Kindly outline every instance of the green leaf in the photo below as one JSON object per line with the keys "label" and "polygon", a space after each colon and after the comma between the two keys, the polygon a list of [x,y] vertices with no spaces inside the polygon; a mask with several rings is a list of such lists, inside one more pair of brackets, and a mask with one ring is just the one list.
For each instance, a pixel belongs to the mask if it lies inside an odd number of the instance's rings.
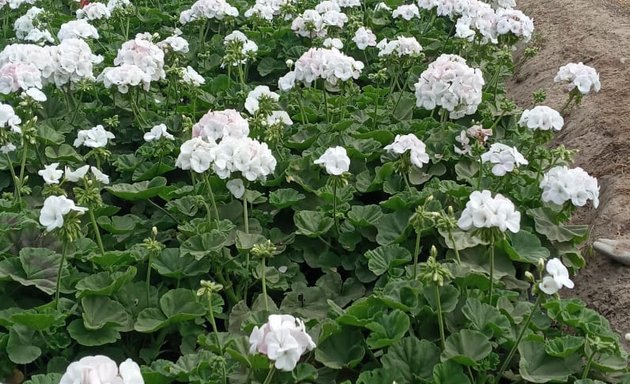
{"label": "green leaf", "polygon": [[442,363],[441,363],[434,366],[432,374],[433,382],[435,384],[470,384],[470,380],[463,370],[462,366],[452,361],[447,361]]}
{"label": "green leaf", "polygon": [[305,198],[305,196],[294,189],[290,188],[284,188],[272,191],[269,195],[269,203],[273,205],[279,209],[286,208],[294,205]]}
{"label": "green leaf", "polygon": [[21,311],[11,315],[10,320],[17,324],[23,325],[35,330],[40,331],[46,330],[54,325],[59,325],[63,324],[65,315],[58,313],[39,313],[34,310],[27,311]]}
{"label": "green leaf", "polygon": [[63,374],[54,372],[53,373],[33,375],[30,379],[24,382],[23,384],[58,384]]}
{"label": "green leaf", "polygon": [[539,238],[535,235],[524,230],[522,230],[515,234],[511,233],[509,235],[511,242],[511,244],[504,240],[501,243],[504,250],[510,258],[511,260],[536,265],[541,258],[546,260],[550,254],[549,250],[541,245]]}
{"label": "green leaf", "polygon": [[499,337],[511,333],[511,325],[507,317],[501,313],[498,309],[488,304],[482,302],[476,298],[472,297],[467,299],[465,304],[462,308],[462,313],[470,322],[473,329],[482,332],[489,337]]}
{"label": "green leaf", "polygon": [[268,240],[262,235],[258,234],[248,233],[238,230],[236,233],[236,246],[238,250],[249,250],[253,248],[257,244],[263,244]]}
{"label": "green leaf", "polygon": [[573,336],[569,335],[558,337],[546,341],[545,346],[545,352],[551,356],[564,358],[569,356],[581,349],[585,342],[585,339],[582,337]]}
{"label": "green leaf", "polygon": [[103,296],[88,296],[82,298],[81,303],[83,310],[83,318],[85,330],[97,330],[109,325],[124,327],[129,321],[129,316],[124,307],[118,302]]}
{"label": "green leaf", "polygon": [[311,237],[317,237],[327,233],[334,224],[334,220],[323,212],[302,210],[295,213],[294,217],[294,221],[298,229],[296,233]]}
{"label": "green leaf", "polygon": [[67,329],[70,336],[80,344],[84,346],[98,346],[113,343],[120,339],[120,333],[116,327],[117,326],[108,326],[95,330],[89,330],[85,328],[84,323],[81,319],[75,319],[68,325]]}
{"label": "green leaf", "polygon": [[74,148],[68,144],[62,143],[61,145],[52,147],[53,146],[49,146],[45,148],[44,152],[49,161],[61,161],[71,163],[84,163],[84,160],[80,154],[78,154]]}
{"label": "green leaf", "polygon": [[525,381],[536,383],[544,383],[552,381],[566,382],[570,375],[581,371],[582,364],[580,355],[574,354],[565,358],[555,357],[546,353],[545,348],[545,342],[536,340],[522,340],[518,346],[518,350],[520,355],[519,368],[519,373]]}
{"label": "green leaf", "polygon": [[272,57],[267,56],[262,59],[257,66],[257,70],[261,77],[264,77],[274,72],[286,71],[286,64],[280,60],[277,60]]}
{"label": "green leaf", "polygon": [[[19,254],[19,258],[14,258],[6,259],[0,262],[0,279],[9,278],[25,286],[33,286],[50,295],[54,294],[56,286],[57,275],[62,256],[49,249],[43,248],[22,248]],[[68,274],[67,268],[61,273]]]}
{"label": "green leaf", "polygon": [[133,328],[139,332],[152,332],[171,324],[191,320],[206,314],[205,308],[197,302],[196,294],[192,291],[187,289],[175,289],[169,291],[160,298],[160,309],[154,308],[146,308],[140,312]]}
{"label": "green leaf", "polygon": [[447,337],[444,350],[442,354],[442,361],[452,360],[460,364],[468,366],[474,366],[492,352],[492,347],[487,336],[480,332],[467,329],[463,329],[458,332],[454,333]]}
{"label": "green leaf", "polygon": [[[459,290],[451,284],[439,287],[440,297],[440,303],[441,309],[443,313],[447,313],[451,312],[456,308],[459,298]],[[437,305],[435,286],[433,285],[426,285],[422,291],[423,295],[433,310],[436,311],[438,310],[438,303]]]}
{"label": "green leaf", "polygon": [[6,349],[9,358],[13,363],[20,364],[28,364],[36,360],[42,353],[42,349],[33,344],[33,337],[35,330],[19,325],[15,325],[9,329],[9,334]]}
{"label": "green leaf", "polygon": [[412,336],[403,339],[397,342],[389,348],[386,354],[381,358],[381,362],[385,370],[395,373],[396,382],[400,384],[409,383],[417,383],[420,379],[429,380],[432,376],[433,369],[435,364],[439,363],[441,350],[434,344],[426,340],[420,340]]}
{"label": "green leaf", "polygon": [[137,226],[142,225],[143,220],[139,217],[135,215],[130,214],[128,215],[107,217],[109,216],[102,216],[98,217],[97,222],[99,226],[108,232],[114,234],[122,234],[130,232],[134,230]]}
{"label": "green leaf", "polygon": [[376,226],[380,221],[384,215],[379,205],[353,205],[348,213],[348,218],[351,223],[357,227],[361,227]]}
{"label": "green leaf", "polygon": [[228,245],[228,234],[224,232],[216,230],[212,230],[211,232],[193,236],[181,244],[180,251],[182,256],[187,256],[189,255],[195,258],[195,260],[200,260],[211,255],[219,253],[223,248],[224,246]]}
{"label": "green leaf", "polygon": [[316,380],[318,376],[317,369],[313,365],[306,363],[299,363],[296,367],[292,372],[292,376],[296,383],[305,382],[311,382]]}
{"label": "green leaf", "polygon": [[368,259],[368,269],[378,276],[382,275],[387,272],[394,275],[399,276],[405,271],[400,267],[398,273],[391,273],[398,267],[408,264],[412,258],[411,254],[407,249],[402,247],[397,244],[390,244],[392,245],[381,246],[366,252],[364,256]]}
{"label": "green leaf", "polygon": [[365,353],[363,336],[359,330],[355,328],[344,327],[341,331],[330,336],[321,342],[315,350],[315,359],[327,367],[333,369],[352,368],[359,364],[363,359]]}
{"label": "green leaf", "polygon": [[536,231],[541,234],[546,236],[549,240],[559,242],[574,241],[576,240],[581,241],[585,239],[588,231],[588,225],[581,225],[567,226],[556,223],[552,216],[553,216],[549,209],[542,208],[528,209],[526,213],[534,219]]}
{"label": "green leaf", "polygon": [[190,254],[184,255],[180,255],[180,250],[177,248],[165,248],[153,261],[152,266],[160,275],[171,278],[180,279],[184,277],[191,277],[201,275],[209,272],[212,262],[211,258],[202,258],[201,260],[197,260]]}
{"label": "green leaf", "polygon": [[76,284],[75,288],[78,292],[78,297],[80,298],[89,295],[110,296],[119,290],[122,286],[135,277],[137,271],[135,267],[131,266],[124,272],[102,272],[90,275],[82,279]]}
{"label": "green leaf", "polygon": [[413,213],[409,210],[400,210],[398,211],[384,215],[382,219],[381,219],[377,228],[377,233],[376,240],[379,245],[387,245],[395,243],[399,243],[405,240],[410,229],[409,224],[409,220]]}
{"label": "green leaf", "polygon": [[410,323],[409,316],[400,310],[396,309],[389,313],[381,316],[375,321],[366,324],[366,328],[370,329],[372,332],[367,339],[367,345],[374,349],[382,348],[393,344],[404,336],[409,329]]}
{"label": "green leaf", "polygon": [[167,182],[166,178],[159,176],[149,181],[144,181],[132,184],[120,183],[105,188],[108,192],[121,199],[129,201],[135,201],[146,200],[165,193],[170,189],[175,189],[166,186]]}

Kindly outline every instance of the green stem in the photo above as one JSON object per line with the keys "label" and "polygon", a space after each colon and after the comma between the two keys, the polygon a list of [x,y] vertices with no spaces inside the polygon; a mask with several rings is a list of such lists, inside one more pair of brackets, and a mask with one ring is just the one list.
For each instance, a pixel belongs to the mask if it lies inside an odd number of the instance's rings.
{"label": "green stem", "polygon": [[272,379],[274,375],[276,370],[275,366],[272,366],[263,384],[270,384]]}
{"label": "green stem", "polygon": [[5,153],[8,163],[9,170],[10,172],[12,177],[12,181],[14,185],[14,196],[16,200],[18,203],[22,200],[21,199],[20,189],[18,185],[18,179],[15,173],[11,159],[8,153],[6,155]]}
{"label": "green stem", "polygon": [[538,308],[541,302],[542,298],[542,294],[539,294],[533,308],[528,317],[525,321],[521,330],[517,338],[515,343],[511,349],[507,357],[504,361],[495,379],[495,383],[499,383],[502,375],[509,365],[518,347],[518,346],[524,335],[534,314]]}
{"label": "green stem", "polygon": [[103,243],[101,238],[100,233],[95,217],[93,210],[94,209],[89,209],[88,212],[93,229],[95,233],[95,237],[102,257],[104,254],[105,253]]}
{"label": "green stem", "polygon": [[216,273],[216,277],[220,284],[224,286],[224,290],[228,298],[232,305],[236,304],[239,301],[235,294],[231,283],[227,281],[220,270]]}
{"label": "green stem", "polygon": [[335,228],[338,235],[339,233],[339,226],[337,216],[337,189],[338,179],[335,177],[333,181],[333,217]]}
{"label": "green stem", "polygon": [[219,336],[219,334],[214,315],[213,310],[212,298],[212,294],[211,292],[206,294],[209,308],[209,316],[212,328],[215,335],[217,345],[218,345],[220,351],[222,351],[222,348]]}
{"label": "green stem", "polygon": [[323,90],[324,98],[325,110],[326,118],[326,122],[328,123],[330,122],[329,118],[329,114],[328,101],[327,92],[325,88]]}
{"label": "green stem", "polygon": [[596,350],[593,350],[588,359],[581,378],[583,380],[587,379],[594,357],[597,352]]}
{"label": "green stem", "polygon": [[55,302],[58,310],[60,310],[59,308],[60,286],[62,273],[67,253],[67,246],[65,238],[64,237],[62,248],[62,257],[59,265],[56,284],[55,297]]}
{"label": "green stem", "polygon": [[249,234],[249,228],[248,209],[248,203],[246,199],[244,197],[243,202],[243,214],[245,230],[246,233]]}
{"label": "green stem", "polygon": [[269,312],[268,300],[267,296],[266,281],[266,260],[264,256],[262,259],[262,272],[261,276],[262,284],[262,292],[266,311]]}
{"label": "green stem", "polygon": [[153,251],[150,251],[148,257],[147,275],[146,278],[146,285],[147,303],[150,303],[150,282],[152,265]]}
{"label": "green stem", "polygon": [[147,199],[148,202],[156,208],[162,212],[177,224],[179,224],[179,222],[172,214],[162,207],[160,206],[156,203],[149,199]]}
{"label": "green stem", "polygon": [[28,140],[25,138],[23,138],[23,146],[22,150],[23,150],[20,168],[19,179],[20,184],[19,187],[21,190],[22,186],[23,188],[25,167],[27,158],[28,146]]}
{"label": "green stem", "polygon": [[446,348],[445,347],[445,337],[444,324],[442,310],[439,287],[436,283],[435,288],[436,300],[437,308],[438,322],[442,349]]}
{"label": "green stem", "polygon": [[489,304],[492,305],[493,301],[493,297],[494,275],[494,263],[495,253],[494,234],[492,234],[490,240],[490,278],[489,299]]}
{"label": "green stem", "polygon": [[219,215],[214,195],[209,178],[210,177],[206,174],[205,173],[204,178],[211,200],[211,202],[215,216],[215,219],[218,225],[219,219]]}
{"label": "green stem", "polygon": [[449,239],[453,245],[453,247],[456,257],[458,264],[462,264],[461,263],[460,255],[458,250],[457,245],[454,240],[453,233],[452,235],[452,231],[449,227],[448,233]]}
{"label": "green stem", "polygon": [[419,231],[417,231],[416,236],[415,249],[414,253],[413,278],[414,281],[417,277],[417,272],[418,258],[420,250],[420,240],[421,236]]}

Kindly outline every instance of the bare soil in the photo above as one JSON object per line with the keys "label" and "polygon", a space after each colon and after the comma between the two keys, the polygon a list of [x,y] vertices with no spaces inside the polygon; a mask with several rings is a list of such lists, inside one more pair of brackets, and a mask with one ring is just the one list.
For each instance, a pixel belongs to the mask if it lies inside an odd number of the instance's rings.
{"label": "bare soil", "polygon": [[[598,178],[600,185],[600,204],[599,209],[579,208],[574,222],[592,225],[589,246],[596,238],[630,238],[630,0],[520,0],[517,7],[534,19],[536,30],[532,43],[541,50],[536,57],[526,62],[508,85],[508,93],[523,108],[532,106],[532,92],[545,88],[548,96],[545,104],[560,111],[568,97],[559,84],[554,84],[553,79],[559,67],[570,62],[581,62],[593,67],[599,72],[602,85],[601,92],[585,96],[581,104],[565,116],[565,126],[556,137],[555,144],[578,150],[575,165],[583,168],[590,174]],[[609,319],[613,327],[622,335],[630,331],[630,269],[599,254],[589,252],[590,247],[585,247],[587,266],[575,277],[576,287],[570,294],[581,298]]]}

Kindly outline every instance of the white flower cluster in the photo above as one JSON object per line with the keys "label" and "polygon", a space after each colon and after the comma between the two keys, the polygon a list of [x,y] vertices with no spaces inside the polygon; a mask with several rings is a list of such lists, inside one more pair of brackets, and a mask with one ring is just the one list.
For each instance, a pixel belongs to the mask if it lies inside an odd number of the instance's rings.
{"label": "white flower cluster", "polygon": [[336,176],[342,175],[344,173],[349,171],[350,159],[347,155],[346,148],[339,146],[336,147],[328,148],[319,158],[314,161],[314,164],[324,166],[328,174]]}
{"label": "white flower cluster", "polygon": [[57,67],[53,57],[56,47],[52,46],[45,46],[41,47],[33,44],[11,44],[4,47],[0,55],[0,67],[10,63],[16,64],[21,63],[33,65],[39,70],[42,84],[46,84],[53,81],[53,75]]}
{"label": "white flower cluster", "polygon": [[337,3],[326,0],[317,5],[315,9],[309,9],[304,11],[301,15],[296,17],[292,22],[291,29],[299,36],[312,38],[317,37],[323,37],[327,36],[329,27],[335,27],[342,28],[348,20],[347,16],[341,12],[341,8]]}
{"label": "white flower cluster", "polygon": [[560,68],[554,79],[554,82],[564,82],[568,83],[567,90],[572,90],[577,87],[580,93],[587,94],[592,91],[599,92],[601,85],[599,75],[595,69],[580,62],[581,63],[570,63]]}
{"label": "white flower cluster", "polygon": [[255,16],[268,21],[272,21],[274,18],[282,13],[284,8],[293,3],[293,0],[256,0],[255,4],[244,13],[244,16],[248,18]]}
{"label": "white flower cluster", "polygon": [[[64,216],[73,211],[79,212],[81,214],[88,210],[84,207],[76,206],[74,201],[63,196],[50,196],[46,198],[40,213],[39,221],[41,225],[45,226],[47,231],[49,232],[57,228],[63,227],[64,221]],[[61,383],[68,382],[66,378],[65,382],[62,376]],[[70,383],[74,383],[74,381],[70,381]]]}
{"label": "white flower cluster", "polygon": [[406,56],[417,56],[423,51],[421,46],[415,37],[407,37],[399,36],[394,40],[390,41],[386,38],[380,41],[376,46],[379,50],[378,56],[381,57],[394,55],[399,57]]}
{"label": "white flower cluster", "polygon": [[417,106],[430,110],[439,105],[450,112],[450,117],[454,119],[460,118],[466,115],[474,114],[482,100],[482,88],[485,83],[480,69],[474,69],[466,65],[466,61],[460,56],[448,54],[442,54],[423,72],[415,85]]}
{"label": "white flower cluster", "polygon": [[181,36],[182,32],[178,29],[175,29],[174,34],[161,41],[156,44],[159,48],[166,52],[171,51],[177,53],[185,54],[189,52],[189,45],[188,41]]}
{"label": "white flower cluster", "polygon": [[103,184],[109,184],[110,180],[108,175],[105,174],[97,168],[93,166],[85,165],[80,167],[73,171],[70,167],[66,166],[64,171],[65,179],[71,182],[77,182],[86,176],[89,169],[97,181]]}
{"label": "white flower cluster", "polygon": [[461,149],[456,145],[454,145],[454,152],[461,155],[471,155],[472,147],[469,139],[474,139],[478,141],[481,145],[485,145],[487,141],[488,137],[492,136],[492,129],[485,129],[480,125],[474,125],[466,130],[462,130],[459,135],[455,137],[455,141],[456,141],[461,145]]}
{"label": "white flower cluster", "polygon": [[169,140],[174,140],[174,136],[168,132],[167,128],[165,124],[160,124],[153,127],[150,131],[145,133],[143,137],[146,142],[150,142],[158,140],[162,138]]}
{"label": "white flower cluster", "polygon": [[17,63],[9,63],[5,64],[0,67],[0,93],[5,94],[16,92],[19,90],[25,91],[31,88],[35,88],[39,89],[42,87],[41,72],[32,64],[19,62]]}
{"label": "white flower cluster", "polygon": [[99,39],[99,35],[97,29],[93,26],[83,19],[78,20],[72,20],[61,25],[60,29],[57,36],[60,41],[71,38],[90,39],[88,38]]}
{"label": "white flower cluster", "polygon": [[422,168],[424,164],[429,164],[429,157],[426,151],[426,146],[424,142],[419,139],[413,134],[409,134],[405,135],[396,135],[394,142],[384,147],[386,151],[401,155],[409,150],[411,163],[418,168]]}
{"label": "white flower cluster", "polygon": [[361,4],[362,6],[361,0],[334,0],[332,1],[338,5],[338,6],[342,8],[346,8],[361,7]]}
{"label": "white flower cluster", "polygon": [[188,9],[181,12],[179,20],[181,24],[186,24],[201,19],[212,19],[223,20],[226,16],[237,17],[239,14],[238,9],[232,6],[224,0],[198,0]]}
{"label": "white flower cluster", "polygon": [[546,265],[546,271],[549,275],[544,276],[541,283],[539,283],[539,287],[542,292],[552,295],[558,292],[562,287],[566,287],[570,289],[574,288],[574,282],[569,278],[569,274],[567,268],[563,264],[561,260],[557,258],[549,259]]}
{"label": "white flower cluster", "polygon": [[22,4],[33,4],[38,0],[0,0],[0,8],[1,10],[4,6],[8,5],[10,9],[15,9],[19,8]]}
{"label": "white flower cluster", "polygon": [[38,16],[44,12],[44,9],[36,7],[31,7],[25,14],[14,21],[14,29],[17,39],[25,41],[37,43],[42,42],[55,42],[51,34],[48,30],[43,30],[38,27]]}
{"label": "white flower cluster", "polygon": [[165,78],[166,74],[164,70],[164,51],[151,41],[152,37],[149,33],[145,33],[136,35],[135,39],[125,42],[119,50],[117,56],[114,60],[115,67],[106,67],[96,80],[103,83],[107,89],[115,85],[120,93],[127,93],[130,86],[138,86],[142,85],[143,89],[148,90],[152,81],[160,80]]}
{"label": "white flower cluster", "polygon": [[392,18],[402,18],[408,21],[414,18],[419,18],[420,16],[418,7],[414,4],[407,5],[401,5],[396,8],[392,13]]}
{"label": "white flower cluster", "polygon": [[516,7],[516,0],[492,0],[490,3],[494,9],[504,8],[507,9],[511,9]]}
{"label": "white flower cluster", "polygon": [[481,160],[483,164],[489,162],[493,164],[492,173],[496,176],[503,176],[508,172],[512,172],[517,167],[521,165],[527,165],[528,161],[524,157],[515,147],[510,147],[504,144],[498,143],[493,143],[488,151],[481,155]]}
{"label": "white flower cluster", "polygon": [[226,47],[226,51],[229,51],[235,57],[225,57],[222,66],[226,64],[233,66],[236,66],[240,64],[245,64],[249,59],[254,58],[258,50],[258,47],[256,43],[248,38],[245,34],[239,31],[234,31],[224,38],[224,46]]}
{"label": "white flower cluster", "polygon": [[260,101],[266,99],[273,102],[277,102],[280,96],[275,92],[270,91],[269,86],[263,86],[259,85],[253,90],[249,92],[245,102],[245,108],[251,115],[255,115],[260,108]]}
{"label": "white flower cluster", "polygon": [[107,131],[102,125],[98,125],[88,130],[79,130],[76,138],[73,144],[76,148],[82,146],[93,148],[100,148],[104,147],[108,144],[110,139],[114,139],[115,135],[111,132]]}
{"label": "white flower cluster", "polygon": [[196,137],[205,138],[211,141],[217,141],[221,139],[230,137],[239,139],[249,136],[249,124],[247,120],[243,118],[239,112],[233,109],[228,109],[221,111],[208,111],[192,128],[192,138]]}
{"label": "white flower cluster", "polygon": [[[311,48],[300,57],[295,63],[295,70],[284,76],[293,77],[293,81],[299,81],[308,86],[314,81],[318,79],[324,79],[328,85],[336,86],[341,81],[346,81],[352,78],[357,79],[360,75],[363,68],[364,64],[345,54],[336,49],[316,48]],[[280,81],[284,80],[282,77],[279,81],[280,88],[284,90],[286,87],[280,85]]]}
{"label": "white flower cluster", "polygon": [[79,383],[84,384],[145,384],[138,364],[130,359],[125,360],[118,366],[111,358],[101,355],[89,356],[84,357],[78,361],[70,364],[61,378],[59,384],[75,384]]}
{"label": "white flower cluster", "polygon": [[597,208],[599,204],[599,188],[597,179],[591,176],[580,167],[570,169],[565,166],[556,166],[545,173],[544,177],[540,184],[542,191],[542,201],[549,202],[560,205],[569,200],[576,206],[584,206],[588,200],[592,200],[593,207]]}
{"label": "white flower cluster", "polygon": [[235,172],[240,172],[243,177],[250,181],[263,180],[274,171],[277,163],[266,143],[261,143],[256,140],[246,137],[241,138],[225,137],[218,143],[208,138],[195,137],[183,143],[180,148],[180,153],[176,161],[176,166],[184,170],[190,169],[197,173],[203,173],[210,169],[222,179],[227,179]]}
{"label": "white flower cluster", "polygon": [[497,31],[496,12],[490,5],[480,1],[474,2],[475,6],[472,6],[457,19],[455,36],[461,38],[473,41],[478,32],[481,37],[480,42],[485,43],[489,42],[496,43],[498,42],[497,37],[498,33]]}
{"label": "white flower cluster", "polygon": [[112,13],[117,10],[126,8],[132,5],[130,0],[109,0],[107,4],[107,7],[110,11]]}
{"label": "white flower cluster", "polygon": [[529,17],[525,15],[522,11],[513,9],[498,9],[496,12],[496,24],[497,32],[499,35],[511,33],[515,36],[520,38],[526,42],[530,41],[534,30],[533,20]]}
{"label": "white flower cluster", "polygon": [[111,11],[106,4],[101,3],[97,2],[91,2],[82,8],[80,8],[76,11],[76,15],[77,19],[97,20],[104,19],[109,19],[111,16]]}
{"label": "white flower cluster", "polygon": [[55,69],[52,75],[52,81],[59,87],[69,83],[73,84],[83,80],[95,80],[93,73],[93,65],[102,62],[103,58],[93,54],[91,48],[84,40],[77,38],[66,38],[58,46],[54,47],[50,50],[51,56],[55,64]]}
{"label": "white flower cluster", "polygon": [[180,81],[182,83],[190,85],[194,87],[197,87],[205,83],[205,79],[195,70],[190,66],[185,67],[187,68],[183,68],[180,74],[181,78]]}
{"label": "white flower cluster", "polygon": [[518,124],[522,127],[526,127],[533,130],[542,130],[547,131],[551,130],[560,131],[564,124],[564,120],[558,111],[546,106],[537,106],[529,110],[525,110],[522,114]]}
{"label": "white flower cluster", "polygon": [[376,35],[369,29],[364,27],[360,27],[355,33],[354,37],[352,39],[355,43],[358,49],[365,50],[369,46],[376,46],[377,42],[376,41]]}
{"label": "white flower cluster", "polygon": [[475,191],[471,193],[465,208],[458,222],[458,226],[464,230],[488,228],[497,228],[502,231],[510,230],[511,232],[516,233],[520,231],[520,220],[521,216],[520,212],[516,211],[514,204],[507,198],[500,194],[498,194],[493,198],[490,191],[485,190],[481,191]]}
{"label": "white flower cluster", "polygon": [[0,128],[9,128],[12,132],[17,133],[21,133],[20,123],[22,122],[19,116],[17,116],[12,106],[7,104],[0,103]]}
{"label": "white flower cluster", "polygon": [[322,42],[323,47],[328,48],[335,48],[339,50],[340,50],[344,47],[342,40],[338,38],[332,38],[328,37]]}
{"label": "white flower cluster", "polygon": [[290,315],[269,315],[268,322],[259,327],[255,326],[249,338],[250,350],[250,354],[259,353],[264,354],[271,360],[273,360],[276,368],[283,371],[292,371],[296,366],[302,354],[308,351],[313,350],[316,346],[309,334],[306,331],[303,321]]}

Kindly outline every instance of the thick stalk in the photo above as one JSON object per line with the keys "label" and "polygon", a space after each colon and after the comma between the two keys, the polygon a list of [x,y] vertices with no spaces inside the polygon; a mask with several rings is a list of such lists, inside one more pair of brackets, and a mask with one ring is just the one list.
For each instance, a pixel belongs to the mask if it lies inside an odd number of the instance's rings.
{"label": "thick stalk", "polygon": [[595,350],[593,350],[588,359],[581,378],[583,380],[587,379],[594,357],[597,351]]}
{"label": "thick stalk", "polygon": [[456,257],[458,264],[461,264],[461,261],[459,252],[452,233],[452,228],[451,230],[449,227],[448,232],[449,239],[453,245],[453,247]]}
{"label": "thick stalk", "polygon": [[67,246],[65,238],[63,239],[62,252],[62,257],[59,265],[56,283],[55,298],[55,302],[58,310],[60,310],[59,307],[60,288],[61,278],[66,257],[67,251]]}
{"label": "thick stalk", "polygon": [[335,228],[338,235],[339,233],[339,228],[337,216],[337,189],[338,179],[334,177],[333,184],[333,217]]}
{"label": "thick stalk", "polygon": [[498,384],[500,382],[502,374],[506,370],[510,363],[518,347],[518,346],[524,335],[534,314],[538,308],[541,302],[542,298],[542,294],[539,294],[533,308],[528,317],[525,321],[515,343],[511,349],[507,357],[504,361],[496,377],[494,382]]}
{"label": "thick stalk", "polygon": [[19,179],[19,187],[21,190],[22,186],[23,188],[25,167],[27,158],[28,146],[28,140],[25,138],[23,138],[23,146],[22,150],[23,150],[20,168]]}
{"label": "thick stalk", "polygon": [[416,234],[415,250],[414,252],[413,279],[414,281],[417,277],[417,274],[418,258],[420,250],[420,233],[418,230]]}
{"label": "thick stalk", "polygon": [[246,233],[249,234],[249,228],[248,209],[248,203],[246,198],[244,198],[243,201],[243,214],[245,230]]}
{"label": "thick stalk", "polygon": [[445,336],[443,316],[441,302],[439,287],[436,283],[435,285],[435,290],[437,309],[438,321],[440,336],[442,350],[443,349],[445,348]]}
{"label": "thick stalk", "polygon": [[9,170],[11,174],[12,178],[12,181],[14,185],[14,196],[16,200],[18,203],[22,200],[21,199],[20,189],[18,185],[18,179],[13,168],[13,165],[10,157],[8,153],[6,155],[5,153],[8,162]]}
{"label": "thick stalk", "polygon": [[218,330],[215,319],[213,311],[212,296],[213,292],[212,294],[211,292],[206,294],[207,299],[209,308],[209,317],[213,331],[215,335],[217,345],[218,345],[220,350],[222,351],[222,347],[220,341]]}
{"label": "thick stalk", "polygon": [[490,248],[490,278],[489,299],[489,304],[492,305],[493,301],[493,297],[494,275],[494,263],[495,253],[494,234],[491,235]]}
{"label": "thick stalk", "polygon": [[104,255],[104,248],[99,229],[92,209],[89,209],[88,212],[90,219],[95,235],[100,252],[103,257]]}
{"label": "thick stalk", "polygon": [[150,251],[148,257],[148,263],[147,270],[146,283],[147,303],[150,303],[150,282],[152,265],[153,251]]}
{"label": "thick stalk", "polygon": [[270,384],[274,375],[276,370],[275,366],[272,366],[263,384]]}
{"label": "thick stalk", "polygon": [[261,277],[262,283],[262,292],[266,311],[269,312],[268,300],[267,296],[266,281],[266,259],[264,256],[262,259],[262,273]]}
{"label": "thick stalk", "polygon": [[218,224],[219,221],[219,215],[214,195],[209,178],[210,177],[206,174],[205,173],[204,178],[211,200],[212,207],[215,215],[215,219]]}

